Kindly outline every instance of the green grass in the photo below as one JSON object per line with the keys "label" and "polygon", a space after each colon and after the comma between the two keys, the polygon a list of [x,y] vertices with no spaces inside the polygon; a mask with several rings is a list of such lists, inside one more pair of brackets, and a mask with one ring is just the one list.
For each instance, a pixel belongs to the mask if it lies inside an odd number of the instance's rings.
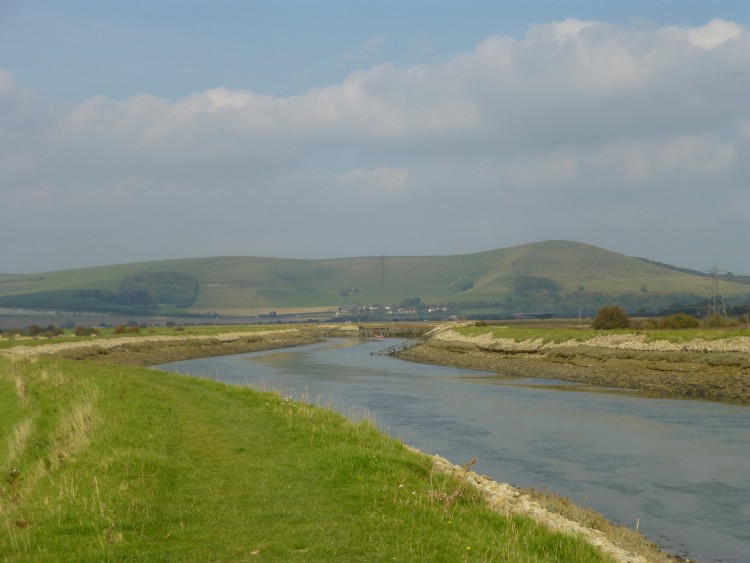
{"label": "green grass", "polygon": [[116,335],[113,328],[98,328],[96,337],[86,336],[75,336],[73,330],[66,330],[63,335],[49,338],[43,335],[37,338],[23,337],[18,337],[11,340],[7,335],[0,339],[0,350],[20,345],[27,346],[39,346],[64,342],[95,342],[99,339],[124,338],[131,338],[135,339],[145,336],[172,336],[176,337],[197,336],[212,336],[234,332],[244,332],[251,333],[260,331],[289,329],[290,325],[279,326],[269,325],[207,325],[203,326],[171,327],[158,326],[141,329],[137,332],[124,332]]}
{"label": "green grass", "polygon": [[540,339],[544,342],[553,342],[557,343],[571,340],[582,342],[600,336],[612,334],[643,334],[648,342],[663,340],[675,343],[686,342],[697,339],[710,340],[716,340],[750,335],[750,331],[743,329],[736,329],[732,330],[707,328],[670,330],[655,329],[649,330],[621,329],[602,331],[586,327],[578,328],[561,328],[510,326],[472,326],[455,329],[459,333],[468,336],[479,336],[483,334],[491,333],[495,338],[509,338],[519,341]]}
{"label": "green grass", "polygon": [[[272,560],[277,561],[594,561],[605,560],[585,541],[551,533],[525,518],[500,516],[488,510],[474,492],[448,477],[432,473],[429,460],[380,433],[370,421],[352,422],[324,408],[293,402],[276,395],[145,369],[71,362],[57,359],[17,360],[0,358],[0,561],[119,561],[123,560],[204,561]],[[459,489],[463,494],[454,502],[437,501],[435,491],[448,496]]]}
{"label": "green grass", "polygon": [[[583,341],[598,336],[603,335],[601,331],[585,328],[578,329],[574,328],[543,328],[512,326],[470,326],[455,329],[458,333],[468,336],[479,336],[483,334],[491,333],[495,338],[510,338],[516,341],[533,340],[540,339],[545,342],[563,342],[569,340]],[[632,332],[634,331],[616,331],[624,333]]]}

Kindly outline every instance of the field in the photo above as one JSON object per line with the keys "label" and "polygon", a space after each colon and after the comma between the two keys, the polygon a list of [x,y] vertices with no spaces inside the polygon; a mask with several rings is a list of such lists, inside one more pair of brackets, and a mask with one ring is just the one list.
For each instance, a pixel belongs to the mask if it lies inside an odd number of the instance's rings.
{"label": "field", "polygon": [[0,482],[0,559],[7,561],[155,560],[202,561],[270,560],[281,561],[607,561],[584,540],[553,533],[525,517],[500,515],[489,510],[476,491],[455,478],[433,471],[430,459],[379,433],[364,412],[350,421],[321,406],[293,402],[279,395],[110,363],[96,364],[50,357],[0,357],[0,443],[3,476]]}

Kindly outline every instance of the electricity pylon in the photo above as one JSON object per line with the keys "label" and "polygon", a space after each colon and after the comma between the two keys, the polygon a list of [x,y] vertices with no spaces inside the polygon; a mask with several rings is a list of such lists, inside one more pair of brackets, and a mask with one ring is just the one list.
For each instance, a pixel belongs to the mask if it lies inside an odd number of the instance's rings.
{"label": "electricity pylon", "polygon": [[720,272],[716,263],[715,262],[710,273],[712,281],[712,296],[710,308],[713,316],[720,316],[724,318],[727,318],[726,306],[720,290],[719,279]]}

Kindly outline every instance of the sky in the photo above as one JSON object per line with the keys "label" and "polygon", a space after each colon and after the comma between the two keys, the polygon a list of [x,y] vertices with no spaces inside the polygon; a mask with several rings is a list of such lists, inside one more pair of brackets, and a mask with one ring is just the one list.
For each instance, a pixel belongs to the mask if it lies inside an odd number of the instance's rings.
{"label": "sky", "polygon": [[485,1],[116,0],[0,0],[0,273],[31,273],[127,262],[213,256],[265,256],[299,258],[465,254],[553,239],[574,240],[625,254],[704,271],[713,268],[750,275],[750,3],[745,0]]}

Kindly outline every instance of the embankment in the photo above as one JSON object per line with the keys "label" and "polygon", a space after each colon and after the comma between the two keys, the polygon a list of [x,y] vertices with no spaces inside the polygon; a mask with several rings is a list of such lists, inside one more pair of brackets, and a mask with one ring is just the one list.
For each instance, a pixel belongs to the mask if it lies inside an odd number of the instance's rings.
{"label": "embankment", "polygon": [[540,339],[521,341],[494,337],[489,333],[471,337],[449,329],[438,334],[421,345],[398,354],[401,359],[492,372],[505,376],[547,378],[617,388],[636,390],[656,396],[704,399],[750,405],[750,336],[710,341],[698,339],[680,343],[662,341],[648,342],[643,335],[606,335],[583,341],[545,342]]}
{"label": "embankment", "polygon": [[[301,327],[289,329],[248,332],[236,332],[213,335],[127,337],[29,346],[20,345],[7,349],[4,353],[25,357],[51,355],[106,364],[151,365],[184,359],[264,350],[302,345],[318,341],[324,337],[324,331]],[[615,560],[626,563],[650,561],[675,561],[638,534],[624,528],[616,528],[591,511],[576,508],[571,514],[561,515],[554,505],[565,504],[565,499],[554,498],[552,503],[548,495],[536,495],[531,491],[522,491],[506,484],[502,484],[470,471],[470,467],[461,468],[433,455],[432,464],[437,472],[450,474],[474,486],[496,512],[531,516],[537,522],[550,529],[567,534],[585,537],[588,542],[597,546]],[[474,357],[480,352],[463,346],[460,353],[451,350],[451,345],[438,344],[442,340],[435,340],[429,345],[410,351],[418,354],[428,352],[427,356],[442,363],[460,365],[449,358]],[[449,494],[433,492],[433,501],[450,504],[456,499]],[[118,402],[124,399],[126,391],[124,387],[117,392]]]}
{"label": "embankment", "polygon": [[144,336],[130,336],[115,338],[97,338],[86,341],[60,342],[33,346],[27,345],[20,345],[9,348],[5,352],[18,356],[27,356],[52,355],[69,359],[111,363],[138,366],[148,366],[189,359],[252,352],[304,345],[320,341],[323,337],[319,332],[294,328],[241,332],[232,332],[209,335],[168,336],[164,335]]}

